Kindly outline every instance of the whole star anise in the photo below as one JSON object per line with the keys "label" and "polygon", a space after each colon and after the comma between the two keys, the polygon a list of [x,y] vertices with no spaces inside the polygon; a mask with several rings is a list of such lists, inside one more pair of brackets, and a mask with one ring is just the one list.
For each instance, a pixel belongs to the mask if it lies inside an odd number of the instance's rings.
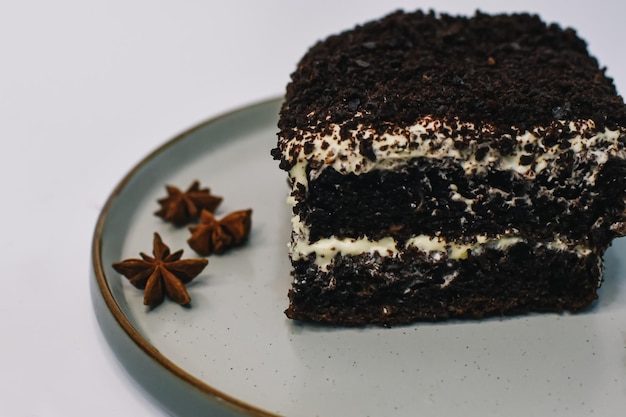
{"label": "whole star anise", "polygon": [[164,244],[159,234],[154,232],[153,251],[154,258],[140,252],[141,259],[133,258],[111,264],[115,270],[126,277],[132,285],[140,289],[144,289],[144,304],[153,307],[161,303],[166,295],[174,301],[182,305],[188,304],[191,299],[184,285],[192,280],[208,265],[208,259],[189,259],[181,260],[183,249],[171,254],[169,247]]}
{"label": "whole star anise", "polygon": [[187,224],[197,219],[203,209],[213,212],[219,206],[223,197],[212,195],[209,188],[200,188],[200,183],[196,179],[185,192],[174,186],[170,185],[166,185],[167,197],[157,200],[162,207],[157,211],[154,214],[179,227]]}
{"label": "whole star anise", "polygon": [[188,227],[192,235],[187,241],[191,248],[199,254],[205,256],[215,253],[220,254],[225,252],[229,248],[242,244],[248,237],[251,227],[251,219],[252,209],[231,212],[218,221],[213,214],[206,210],[201,211],[200,220],[199,225]]}

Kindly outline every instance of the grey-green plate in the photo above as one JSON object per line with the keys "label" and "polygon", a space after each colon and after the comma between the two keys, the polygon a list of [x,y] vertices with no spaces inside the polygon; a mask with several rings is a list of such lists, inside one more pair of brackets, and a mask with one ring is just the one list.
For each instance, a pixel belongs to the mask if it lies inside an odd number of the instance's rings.
{"label": "grey-green plate", "polygon": [[[349,329],[303,325],[287,320],[283,313],[291,280],[286,246],[290,231],[290,211],[286,203],[286,176],[268,154],[275,143],[279,99],[256,104],[203,123],[163,145],[134,167],[111,194],[98,220],[93,241],[92,299],[101,328],[117,357],[144,389],[174,415],[185,416],[387,416],[565,416],[580,415],[621,416],[626,406],[626,241],[618,240],[606,255],[606,278],[598,301],[590,311],[576,315],[546,314],[478,321],[419,324],[388,329],[376,328]],[[167,301],[151,311],[142,305],[143,294],[112,269],[111,263],[151,251],[152,235],[157,231],[172,250],[185,249],[184,258],[198,256],[185,244],[189,234],[186,228],[177,229],[153,215],[167,183],[186,188],[195,178],[225,198],[217,216],[239,209],[253,208],[253,227],[248,244],[221,256],[210,256],[208,267],[188,287],[193,302],[188,309]]]}

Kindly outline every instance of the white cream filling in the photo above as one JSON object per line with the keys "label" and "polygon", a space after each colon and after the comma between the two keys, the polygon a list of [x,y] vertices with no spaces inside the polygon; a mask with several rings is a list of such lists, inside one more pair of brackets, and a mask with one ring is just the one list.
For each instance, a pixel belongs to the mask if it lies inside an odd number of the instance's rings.
{"label": "white cream filling", "polygon": [[[341,125],[333,125],[331,134],[319,135],[308,132],[299,132],[298,139],[290,140],[282,152],[285,156],[292,155],[295,149],[296,161],[289,173],[293,185],[299,184],[308,187],[307,167],[312,161],[317,162],[309,173],[310,179],[314,179],[325,169],[330,167],[343,174],[353,173],[359,174],[382,169],[395,169],[418,157],[438,159],[449,158],[457,161],[467,174],[484,172],[488,169],[498,171],[513,171],[523,177],[532,179],[539,173],[553,166],[552,162],[571,149],[575,154],[575,163],[590,162],[592,169],[587,171],[584,178],[577,179],[588,184],[594,184],[599,169],[611,156],[626,159],[626,151],[623,141],[619,141],[622,131],[605,129],[597,132],[593,120],[573,122],[559,122],[571,135],[568,148],[563,149],[558,145],[548,146],[543,142],[547,128],[536,127],[533,131],[527,131],[512,139],[516,145],[510,155],[504,156],[487,142],[472,139],[461,149],[457,145],[463,141],[460,133],[451,137],[452,128],[439,120],[424,118],[412,126],[378,136],[373,129],[362,126],[352,131],[353,137],[341,140]],[[357,137],[372,138],[372,150],[376,160],[371,160],[361,153]],[[462,128],[480,135],[472,123],[458,123],[456,133]],[[480,162],[475,159],[477,149],[488,147],[485,157]],[[524,165],[519,160],[526,155],[533,156],[533,163]],[[535,152],[531,154],[525,150],[527,145],[535,146]],[[489,133],[489,126],[481,130]]]}
{"label": "white cream filling", "polygon": [[[327,271],[334,258],[339,254],[343,256],[367,254],[377,254],[384,257],[399,257],[407,248],[414,248],[426,254],[434,263],[443,259],[456,260],[468,259],[469,253],[478,254],[486,249],[505,250],[520,242],[527,242],[524,238],[511,234],[504,234],[493,237],[482,235],[476,235],[471,243],[465,243],[448,240],[442,237],[423,235],[414,236],[404,242],[398,242],[389,236],[379,240],[372,240],[367,237],[355,238],[341,238],[335,237],[323,238],[313,242],[309,242],[309,230],[300,220],[298,215],[292,219],[294,233],[290,247],[290,255],[293,260],[303,259],[312,254],[316,255],[315,262],[321,270]],[[587,256],[593,251],[589,248],[581,245],[570,244],[560,236],[555,236],[554,240],[538,243],[536,247],[545,247],[552,250],[574,252],[579,256]]]}

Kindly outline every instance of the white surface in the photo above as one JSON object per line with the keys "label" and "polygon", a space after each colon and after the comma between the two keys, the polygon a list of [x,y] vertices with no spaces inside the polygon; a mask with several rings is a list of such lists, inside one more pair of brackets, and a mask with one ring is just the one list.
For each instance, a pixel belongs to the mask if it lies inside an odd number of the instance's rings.
{"label": "white surface", "polygon": [[[358,1],[358,10],[353,10],[355,2],[237,1],[50,1],[0,2],[0,175],[2,188],[0,258],[3,282],[0,305],[0,416],[153,416],[164,415],[123,370],[107,346],[95,320],[88,289],[91,236],[97,215],[112,188],[140,158],[180,131],[221,112],[282,93],[291,71],[306,48],[319,38],[400,7],[413,8],[414,1]],[[616,82],[620,92],[626,92],[626,55],[620,52],[626,31],[623,21],[626,4],[613,1],[543,1],[524,1],[524,9],[541,13],[545,19],[576,27]],[[520,10],[513,2],[495,1],[459,2],[423,1],[420,6],[444,11],[469,13],[478,7],[485,11]],[[582,409],[573,411],[571,415],[587,415]]]}

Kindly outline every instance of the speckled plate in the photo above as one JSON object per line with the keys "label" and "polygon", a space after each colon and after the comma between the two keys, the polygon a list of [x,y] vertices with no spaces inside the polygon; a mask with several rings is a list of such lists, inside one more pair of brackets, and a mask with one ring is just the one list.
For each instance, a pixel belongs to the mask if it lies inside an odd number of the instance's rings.
{"label": "speckled plate", "polygon": [[[577,415],[622,416],[626,402],[626,241],[620,240],[606,253],[606,278],[599,301],[586,313],[575,315],[542,314],[511,318],[379,328],[348,329],[296,324],[284,316],[290,279],[286,245],[290,227],[285,176],[268,154],[275,142],[276,122],[280,100],[271,100],[213,119],[169,141],[138,164],[112,193],[97,223],[93,243],[92,297],[101,328],[114,351],[133,377],[170,412],[180,416],[387,416],[568,416]],[[222,256],[211,256],[207,269],[187,287],[193,302],[187,309],[168,301],[151,311],[142,305],[143,294],[112,269],[110,263],[150,251],[153,232],[158,231],[172,250],[184,248],[184,258],[197,256],[187,245],[188,229],[172,227],[153,215],[166,183],[186,187],[196,178],[225,199],[217,214],[252,207],[253,225],[249,243]]]}

